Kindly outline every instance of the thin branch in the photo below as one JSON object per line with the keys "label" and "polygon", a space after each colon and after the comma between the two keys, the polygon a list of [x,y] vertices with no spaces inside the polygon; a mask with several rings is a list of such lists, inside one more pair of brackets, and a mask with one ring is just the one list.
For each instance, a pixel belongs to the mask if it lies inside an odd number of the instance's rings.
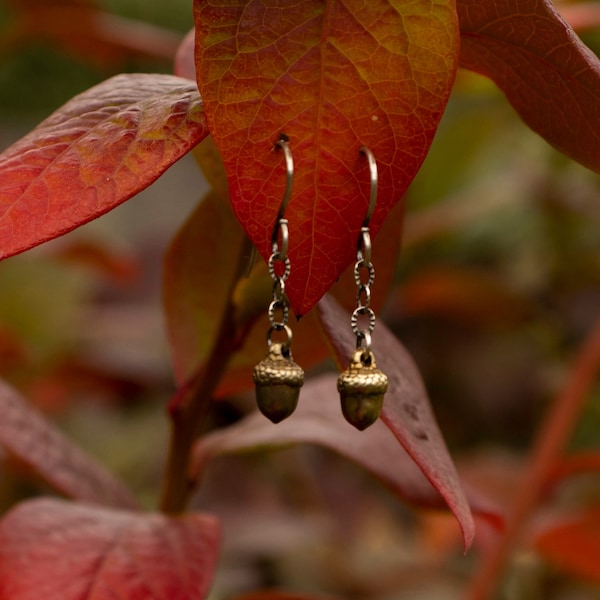
{"label": "thin branch", "polygon": [[521,484],[517,488],[514,503],[509,512],[505,531],[495,547],[484,557],[479,570],[468,592],[468,600],[485,600],[491,598],[512,548],[518,543],[525,524],[539,503],[545,485],[556,462],[562,454],[573,433],[586,402],[590,389],[594,384],[600,370],[600,318],[578,352],[561,393],[557,397],[542,425],[530,454],[529,464],[523,473]]}
{"label": "thin branch", "polygon": [[229,363],[231,356],[241,345],[247,331],[240,334],[232,317],[234,313],[233,294],[236,287],[245,270],[251,244],[248,239],[243,245],[239,256],[237,273],[233,279],[213,347],[206,362],[183,388],[179,390],[170,406],[171,424],[170,442],[160,505],[161,511],[171,514],[177,514],[184,511],[194,484],[188,477],[188,467],[192,447],[200,432],[215,391]]}

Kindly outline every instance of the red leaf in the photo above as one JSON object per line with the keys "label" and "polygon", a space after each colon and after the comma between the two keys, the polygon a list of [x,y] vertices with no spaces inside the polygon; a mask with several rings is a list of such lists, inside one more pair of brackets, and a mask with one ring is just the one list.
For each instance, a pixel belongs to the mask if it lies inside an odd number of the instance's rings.
{"label": "red leaf", "polygon": [[559,150],[593,170],[600,172],[600,61],[579,39],[573,31],[552,6],[549,0],[533,0],[481,2],[481,0],[458,0],[457,5],[461,30],[461,66],[488,76],[500,87],[526,124]]}
{"label": "red leaf", "polygon": [[[218,158],[206,139],[195,151],[196,157],[202,152],[202,163],[211,167],[207,174],[216,191],[209,193],[186,222],[172,242],[165,260],[163,295],[174,368],[178,383],[183,385],[202,369],[214,348],[221,320],[225,318],[236,325],[236,333],[231,337],[241,341],[232,344],[238,352],[231,358],[227,371],[217,390],[216,396],[228,395],[252,387],[252,369],[266,354],[265,334],[268,328],[267,308],[272,296],[272,283],[264,263],[257,264],[249,277],[237,282],[240,258],[244,246],[245,236],[231,210],[219,176]],[[394,277],[402,220],[397,208],[384,225],[373,245],[373,260],[382,266],[377,272],[377,292],[373,293],[372,307],[379,308]],[[327,357],[327,349],[322,341],[316,315],[310,314],[294,326],[293,352],[295,359],[307,369]],[[334,294],[353,305],[357,294],[353,270],[349,269],[334,287]],[[233,306],[228,314],[227,306],[231,299]],[[211,257],[201,261],[197,257]]]}
{"label": "red leaf", "polygon": [[590,579],[595,582],[600,583],[600,522],[600,508],[592,508],[579,514],[566,516],[544,527],[536,536],[534,543],[536,550],[552,563],[576,576]]}
{"label": "red leaf", "polygon": [[227,205],[219,199],[216,193],[211,192],[200,204],[174,239],[165,258],[163,299],[176,378],[179,384],[185,383],[205,362],[215,342],[239,268],[239,263],[244,245],[244,234]]}
{"label": "red leaf", "polygon": [[348,0],[315,0],[274,2],[265,0],[239,2],[195,0],[197,82],[205,102],[210,131],[222,153],[228,173],[232,203],[238,218],[265,260],[271,252],[271,235],[285,185],[283,158],[272,146],[282,132],[289,136],[296,168],[292,198],[285,216],[289,219],[291,274],[286,290],[297,315],[305,315],[354,259],[357,236],[367,209],[369,190],[368,163],[358,150],[365,144],[372,150],[379,164],[380,192],[372,223],[374,234],[414,177],[427,152],[443,112],[454,79],[458,52],[458,33],[453,0],[443,0],[433,3]]}
{"label": "red leaf", "polygon": [[[382,323],[378,323],[374,333],[372,346],[378,366],[388,377],[389,383],[382,410],[381,419],[402,445],[411,458],[444,499],[457,518],[462,528],[465,546],[469,548],[474,536],[474,525],[470,510],[459,482],[457,474],[431,409],[423,383],[416,367],[407,352],[395,337]],[[319,304],[319,313],[324,330],[332,345],[338,362],[345,369],[357,344],[349,322],[350,317],[331,297],[324,297]]]}
{"label": "red leaf", "polygon": [[64,245],[54,248],[52,256],[68,263],[81,265],[94,271],[108,280],[118,284],[125,284],[130,282],[139,274],[139,265],[133,258],[117,251],[96,240],[86,239],[70,240]]}
{"label": "red leaf", "polygon": [[589,450],[562,457],[554,463],[553,468],[548,478],[547,485],[555,485],[561,483],[566,479],[575,475],[594,473],[600,472],[600,451]]}
{"label": "red leaf", "polygon": [[201,100],[194,84],[186,80],[168,75],[127,74],[114,77],[77,96],[43,122],[34,130],[0,155],[0,258],[5,258],[58,236],[108,211],[148,186],[207,134]]}
{"label": "red leaf", "polygon": [[241,596],[236,596],[234,600],[336,600],[331,596],[316,596],[312,595],[310,596],[291,593],[280,591],[270,590],[268,591],[261,591],[255,592]]}
{"label": "red leaf", "polygon": [[178,76],[192,80],[196,80],[196,72],[194,56],[195,44],[195,30],[191,29],[185,36],[178,47],[175,57],[174,66],[174,73]]}
{"label": "red leaf", "polygon": [[[300,401],[294,415],[275,426],[257,412],[247,417],[236,425],[211,433],[198,442],[195,448],[192,472],[195,476],[201,471],[208,460],[219,455],[268,447],[277,447],[297,443],[311,443],[327,447],[361,465],[382,480],[401,498],[421,507],[444,508],[445,502],[399,443],[394,434],[381,419],[367,430],[360,432],[346,422],[342,415],[336,388],[336,376],[326,375],[306,383],[302,389]],[[470,510],[459,489],[451,506],[462,526],[466,546],[471,544],[473,534],[473,524]],[[493,520],[498,516],[485,500],[473,497],[473,509],[482,515]],[[458,483],[454,480],[453,484],[458,490]]]}
{"label": "red leaf", "polygon": [[137,506],[137,502],[128,489],[100,464],[74,444],[30,406],[19,394],[4,383],[0,382],[0,445],[13,462],[38,476],[51,487],[66,496],[95,503],[120,507],[132,508]]}
{"label": "red leaf", "polygon": [[193,514],[175,518],[154,514],[138,514],[46,499],[40,499],[21,504],[10,512],[0,523],[0,600],[102,600],[106,599],[201,600],[206,597],[212,580],[217,558],[219,529],[216,519],[207,515]]}

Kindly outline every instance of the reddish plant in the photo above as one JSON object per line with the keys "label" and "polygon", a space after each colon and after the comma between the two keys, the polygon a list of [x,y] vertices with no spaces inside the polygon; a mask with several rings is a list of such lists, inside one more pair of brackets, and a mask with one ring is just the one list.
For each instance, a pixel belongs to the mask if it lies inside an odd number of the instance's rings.
{"label": "reddish plant", "polygon": [[[600,172],[600,63],[547,0],[440,0],[436,2],[309,0],[298,2],[194,0],[195,29],[178,47],[174,75],[119,74],[74,98],[0,155],[0,257],[7,258],[61,235],[101,215],[143,190],[192,149],[213,188],[175,238],[165,260],[164,305],[178,390],[169,405],[172,432],[159,514],[142,512],[130,491],[35,412],[14,389],[2,383],[0,441],[9,458],[69,500],[36,500],[20,503],[0,521],[0,600],[100,598],[206,598],[220,552],[218,518],[186,510],[208,462],[215,457],[248,450],[306,442],[327,447],[357,463],[382,480],[398,497],[420,507],[449,507],[460,524],[465,549],[471,546],[476,531],[472,512],[497,524],[500,518],[493,505],[477,493],[463,489],[433,414],[420,375],[402,344],[380,322],[372,342],[378,365],[390,378],[381,419],[365,432],[356,432],[343,419],[335,401],[335,376],[323,375],[306,382],[296,416],[276,426],[254,413],[234,425],[206,432],[212,401],[252,387],[252,367],[264,357],[265,307],[272,287],[264,263],[244,277],[251,241],[266,261],[272,250],[272,232],[284,188],[285,170],[274,144],[283,134],[289,139],[295,162],[294,192],[288,210],[292,270],[286,291],[295,314],[303,317],[294,340],[294,358],[307,369],[332,356],[344,368],[355,343],[347,318],[355,302],[354,279],[347,269],[355,260],[356,242],[367,207],[369,172],[358,149],[368,145],[379,163],[379,196],[371,222],[377,278],[373,307],[378,309],[393,278],[404,213],[403,197],[426,156],[445,109],[459,65],[492,78],[528,126],[569,157]],[[549,417],[563,429],[544,434],[533,467],[535,491],[515,506],[505,538],[473,587],[473,599],[489,593],[518,528],[549,481],[578,410],[567,418]],[[560,539],[581,535],[597,511],[591,511],[540,534],[534,542],[541,551],[560,558]],[[596,337],[583,349],[582,386],[556,402],[560,408],[584,397],[599,363]],[[85,2],[72,4],[86,16],[84,29],[98,45],[97,12]],[[281,600],[305,597],[273,592],[255,592],[247,600]],[[62,38],[72,50],[83,43],[71,30]],[[55,36],[59,15],[48,8]],[[598,577],[598,570],[586,563],[582,568]],[[40,6],[27,3],[29,17]]]}

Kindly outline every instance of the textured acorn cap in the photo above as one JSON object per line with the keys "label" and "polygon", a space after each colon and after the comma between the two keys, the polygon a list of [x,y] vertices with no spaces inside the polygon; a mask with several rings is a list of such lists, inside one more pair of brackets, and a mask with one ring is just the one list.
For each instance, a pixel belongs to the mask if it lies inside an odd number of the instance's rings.
{"label": "textured acorn cap", "polygon": [[354,353],[348,368],[339,375],[337,386],[339,392],[353,395],[358,394],[365,396],[379,394],[383,395],[387,391],[388,383],[388,379],[386,375],[377,368],[373,354],[369,352],[368,361],[364,361],[364,350],[358,348]]}
{"label": "textured acorn cap", "polygon": [[266,358],[254,367],[253,376],[256,387],[256,394],[257,406],[262,413],[273,422],[277,423],[291,415],[297,406],[300,388],[304,382],[304,372],[293,360],[289,351],[284,356],[282,344],[271,344]]}
{"label": "textured acorn cap", "polygon": [[373,424],[379,417],[383,403],[384,395],[387,390],[388,384],[387,376],[376,367],[374,357],[372,353],[365,354],[364,350],[358,348],[353,355],[349,366],[338,378],[337,386],[340,396],[342,411],[345,418],[348,422],[361,431]]}
{"label": "textured acorn cap", "polygon": [[301,367],[293,361],[291,354],[284,357],[282,344],[276,343],[270,346],[267,356],[263,361],[256,365],[253,371],[253,380],[257,386],[287,385],[293,387],[301,387],[304,382],[304,373]]}

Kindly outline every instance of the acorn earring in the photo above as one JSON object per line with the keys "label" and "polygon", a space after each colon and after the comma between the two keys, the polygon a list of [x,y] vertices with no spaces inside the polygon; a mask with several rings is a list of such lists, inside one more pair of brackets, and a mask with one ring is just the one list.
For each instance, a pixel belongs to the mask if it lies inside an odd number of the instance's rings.
{"label": "acorn earring", "polygon": [[[285,192],[275,223],[272,236],[272,253],[268,262],[268,270],[273,283],[273,297],[268,309],[270,324],[267,334],[267,357],[253,369],[253,379],[255,383],[257,404],[260,411],[273,422],[277,423],[291,415],[297,406],[300,388],[304,382],[304,372],[293,360],[291,352],[292,332],[288,325],[289,307],[285,292],[285,283],[290,273],[290,261],[287,255],[289,243],[288,221],[283,217],[291,196],[294,168],[288,137],[282,134],[274,146],[284,151],[287,177]],[[281,342],[272,341],[275,332],[283,332],[285,339]]]}
{"label": "acorn earring", "polygon": [[[361,228],[357,246],[357,260],[354,267],[354,276],[357,289],[357,306],[351,317],[351,328],[356,337],[356,349],[351,357],[349,367],[339,375],[337,384],[343,413],[346,420],[358,429],[363,430],[375,422],[379,416],[388,384],[387,376],[376,367],[375,358],[371,348],[371,335],[374,329],[376,318],[374,312],[370,307],[371,291],[375,276],[374,266],[371,261],[371,244],[369,223],[376,204],[378,183],[377,164],[371,151],[366,147],[361,147],[360,152],[368,158],[371,185],[369,207]],[[369,320],[366,328],[359,329],[359,319],[362,316]]]}

